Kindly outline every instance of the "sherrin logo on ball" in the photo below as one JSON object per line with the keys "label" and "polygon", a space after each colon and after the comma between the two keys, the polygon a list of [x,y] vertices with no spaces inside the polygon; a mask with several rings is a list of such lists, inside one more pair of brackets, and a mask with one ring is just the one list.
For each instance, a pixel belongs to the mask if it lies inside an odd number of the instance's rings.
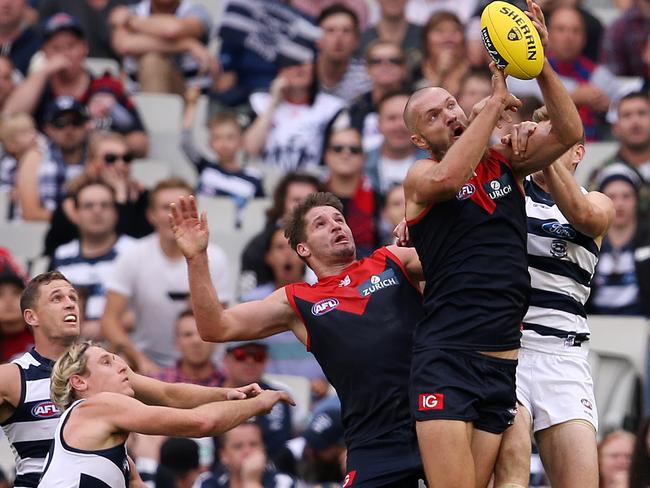
{"label": "sherrin logo on ball", "polygon": [[522,11],[516,7],[503,1],[494,1],[487,5],[481,14],[481,34],[485,47],[499,69],[503,70],[507,74],[520,79],[532,79],[540,74],[544,63],[544,51],[539,34],[529,17]]}

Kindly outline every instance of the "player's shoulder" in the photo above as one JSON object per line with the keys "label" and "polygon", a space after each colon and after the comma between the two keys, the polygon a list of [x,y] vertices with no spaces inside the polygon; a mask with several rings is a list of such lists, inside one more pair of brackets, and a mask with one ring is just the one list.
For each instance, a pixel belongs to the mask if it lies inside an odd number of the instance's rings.
{"label": "player's shoulder", "polygon": [[5,408],[5,401],[13,407],[18,404],[20,397],[21,383],[20,368],[17,364],[12,363],[8,363],[0,365],[0,412]]}

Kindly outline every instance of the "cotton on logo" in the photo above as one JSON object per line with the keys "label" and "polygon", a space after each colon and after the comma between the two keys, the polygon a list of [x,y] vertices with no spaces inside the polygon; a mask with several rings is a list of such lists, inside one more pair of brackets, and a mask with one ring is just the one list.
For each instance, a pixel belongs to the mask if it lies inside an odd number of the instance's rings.
{"label": "cotton on logo", "polygon": [[42,418],[46,418],[53,417],[59,414],[59,411],[52,401],[44,401],[35,405],[31,410],[32,416]]}
{"label": "cotton on logo", "polygon": [[444,394],[419,394],[419,411],[436,410],[442,410],[444,407]]}
{"label": "cotton on logo", "polygon": [[351,487],[356,476],[356,470],[353,470],[346,475],[343,483],[342,488],[346,488]]}

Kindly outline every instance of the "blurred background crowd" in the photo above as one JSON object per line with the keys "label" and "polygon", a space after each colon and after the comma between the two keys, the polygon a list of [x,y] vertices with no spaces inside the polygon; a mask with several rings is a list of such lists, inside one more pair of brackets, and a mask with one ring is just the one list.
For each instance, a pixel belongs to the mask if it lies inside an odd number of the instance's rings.
{"label": "blurred background crowd", "polygon": [[[133,438],[131,447],[143,477],[152,487],[299,486],[339,486],[346,467],[338,400],[314,359],[289,332],[262,341],[216,345],[201,341],[189,304],[186,266],[168,225],[168,206],[180,196],[197,195],[200,208],[207,209],[211,233],[210,266],[217,290],[224,305],[264,298],[282,285],[316,278],[289,246],[279,225],[284,215],[307,194],[329,190],[341,199],[361,257],[393,241],[392,229],[404,216],[403,180],[412,162],[426,155],[412,145],[401,114],[412,90],[427,86],[442,86],[455,96],[466,112],[491,92],[489,58],[480,38],[480,13],[488,0],[0,0],[0,363],[29,349],[33,340],[22,319],[18,299],[27,278],[48,269],[58,269],[82,292],[83,305],[82,337],[117,345],[136,371],[166,380],[218,386],[239,386],[256,381],[265,387],[290,389],[299,401],[295,410],[278,404],[270,414],[238,427],[218,439]],[[601,420],[601,487],[650,487],[650,450],[647,343],[650,284],[650,0],[540,0],[549,26],[548,58],[577,104],[585,129],[587,154],[576,175],[583,186],[604,192],[613,200],[617,215],[601,250],[588,308],[594,333],[591,359]],[[509,88],[524,102],[513,123],[529,120],[542,101],[536,82],[508,79]],[[11,457],[0,453],[0,487],[11,487]],[[545,485],[541,464],[534,459],[530,486]],[[511,129],[507,125],[493,135],[495,142]]]}

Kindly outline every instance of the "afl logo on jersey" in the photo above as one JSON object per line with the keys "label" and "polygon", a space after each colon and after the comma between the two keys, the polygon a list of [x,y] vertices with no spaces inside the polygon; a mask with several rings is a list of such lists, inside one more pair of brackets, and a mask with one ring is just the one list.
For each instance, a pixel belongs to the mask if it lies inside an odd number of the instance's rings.
{"label": "afl logo on jersey", "polygon": [[320,316],[325,314],[337,308],[340,302],[335,298],[326,298],[312,305],[311,311],[314,316]]}
{"label": "afl logo on jersey", "polygon": [[466,183],[459,191],[456,196],[457,199],[462,201],[469,198],[475,193],[476,189],[474,185],[470,183]]}
{"label": "afl logo on jersey", "polygon": [[33,417],[44,418],[48,418],[57,416],[60,412],[53,402],[46,400],[48,401],[43,401],[33,406],[31,412]]}
{"label": "afl logo on jersey", "polygon": [[577,236],[576,232],[571,225],[567,224],[561,224],[557,221],[553,221],[542,224],[542,230],[548,234],[565,239],[573,239]]}

